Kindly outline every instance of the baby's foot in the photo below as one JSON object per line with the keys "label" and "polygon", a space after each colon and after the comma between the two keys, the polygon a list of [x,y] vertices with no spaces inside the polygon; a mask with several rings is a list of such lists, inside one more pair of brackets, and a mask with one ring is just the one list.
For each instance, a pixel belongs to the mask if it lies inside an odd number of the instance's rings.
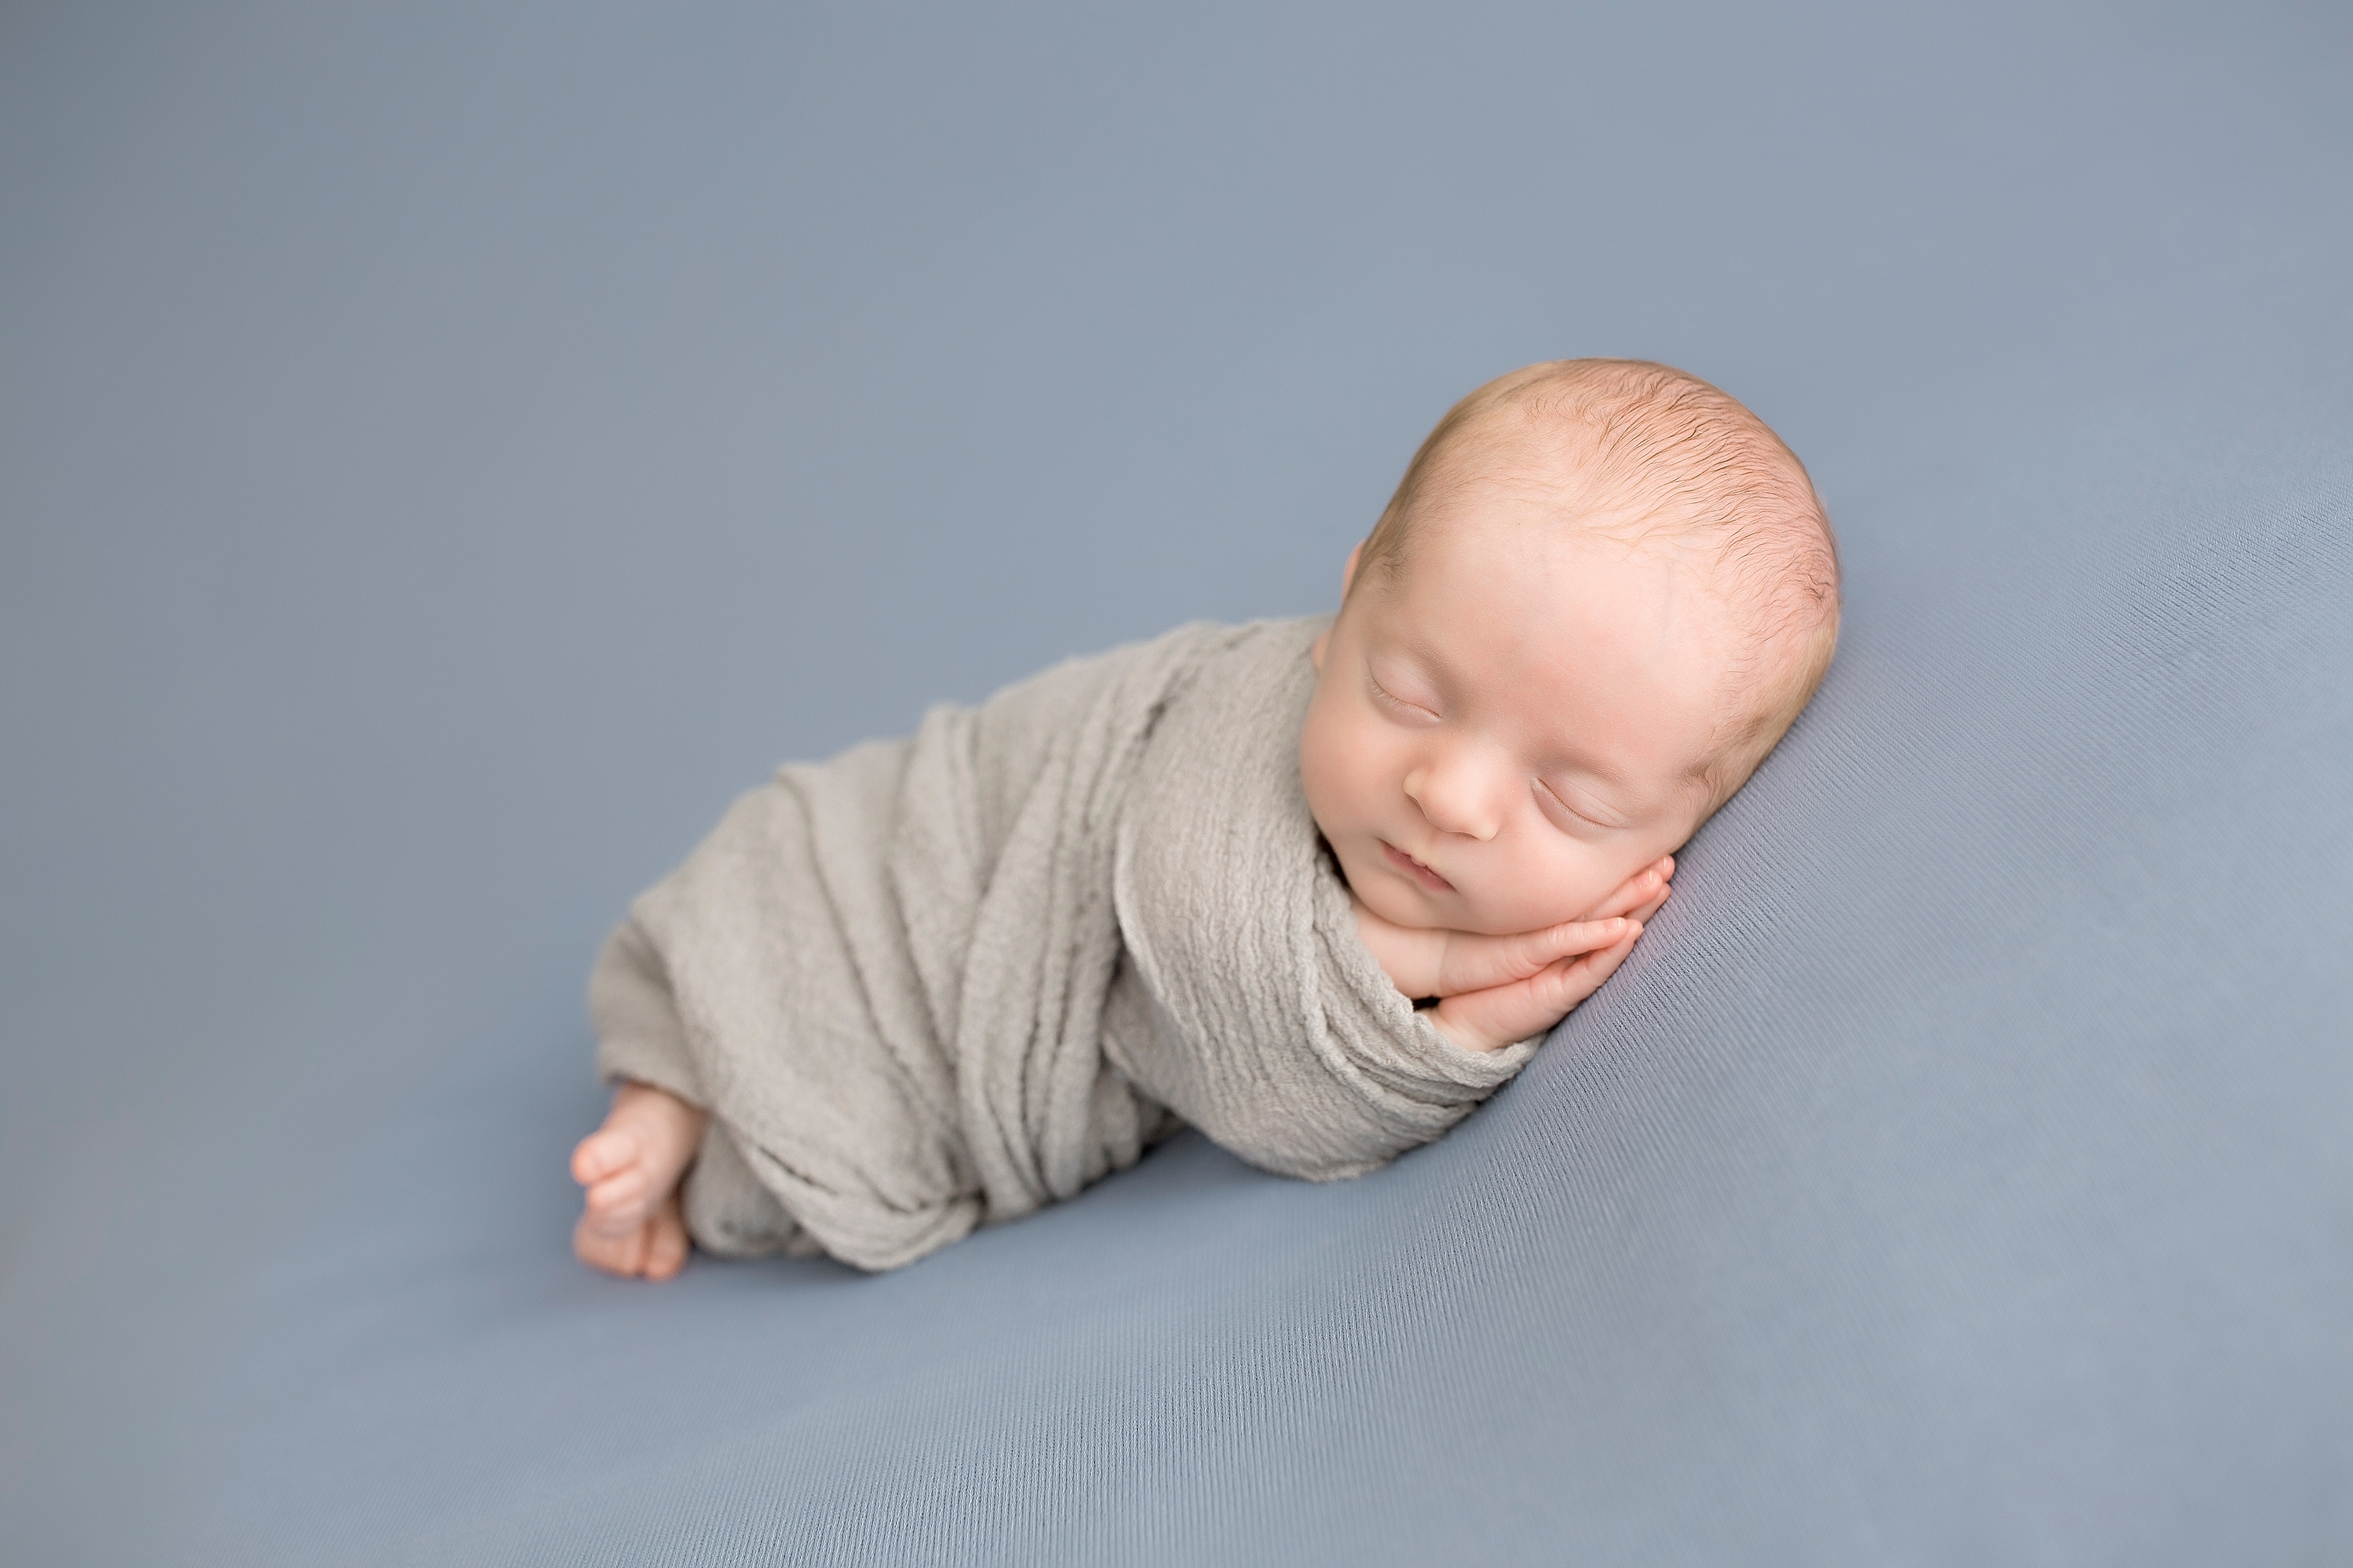
{"label": "baby's foot", "polygon": [[678,1193],[679,1180],[698,1147],[707,1113],[664,1091],[638,1082],[622,1083],[604,1125],[575,1146],[571,1163],[572,1173],[586,1189],[583,1214],[575,1230],[575,1250],[582,1261],[617,1274],[667,1280],[681,1269],[689,1248]]}

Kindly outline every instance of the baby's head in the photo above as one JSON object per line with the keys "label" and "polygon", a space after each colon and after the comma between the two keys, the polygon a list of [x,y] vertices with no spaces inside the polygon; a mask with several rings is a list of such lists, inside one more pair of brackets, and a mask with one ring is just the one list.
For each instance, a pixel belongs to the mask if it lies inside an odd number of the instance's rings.
{"label": "baby's head", "polygon": [[1530,365],[1477,389],[1451,410],[1426,439],[1371,535],[1348,558],[1340,616],[1314,650],[1320,680],[1300,741],[1303,780],[1313,814],[1357,896],[1377,914],[1402,925],[1500,933],[1526,931],[1588,914],[1631,875],[1678,847],[1743,784],[1804,707],[1830,663],[1837,632],[1840,575],[1831,527],[1802,465],[1763,423],[1731,397],[1691,375],[1645,361],[1579,360]]}

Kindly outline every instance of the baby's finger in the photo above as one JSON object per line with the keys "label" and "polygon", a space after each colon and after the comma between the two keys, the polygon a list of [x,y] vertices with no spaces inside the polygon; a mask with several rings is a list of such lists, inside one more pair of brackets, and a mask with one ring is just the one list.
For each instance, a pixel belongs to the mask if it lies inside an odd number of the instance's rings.
{"label": "baby's finger", "polygon": [[1645,899],[1653,894],[1656,886],[1643,876],[1639,876],[1620,885],[1594,910],[1592,918],[1599,919],[1630,915]]}
{"label": "baby's finger", "polygon": [[1634,933],[1635,922],[1625,915],[1565,922],[1519,938],[1523,945],[1518,955],[1522,963],[1519,975],[1530,974],[1562,957],[1605,949]]}
{"label": "baby's finger", "polygon": [[1451,936],[1441,960],[1437,995],[1487,989],[1529,977],[1562,957],[1603,948],[1623,939],[1630,925],[1623,916],[1599,920],[1566,922],[1534,931],[1502,937]]}
{"label": "baby's finger", "polygon": [[1440,1004],[1433,1023],[1469,1048],[1484,1051],[1545,1032],[1587,997],[1632,946],[1633,934],[1607,948],[1575,957],[1564,958],[1521,980],[1451,996]]}
{"label": "baby's finger", "polygon": [[1556,1006],[1563,1016],[1590,996],[1612,974],[1630,952],[1640,931],[1608,948],[1566,961],[1538,978],[1536,990],[1546,1005]]}
{"label": "baby's finger", "polygon": [[1672,875],[1673,862],[1672,856],[1664,856],[1632,874],[1593,911],[1593,918],[1633,914],[1666,888]]}
{"label": "baby's finger", "polygon": [[1435,1026],[1469,1050],[1486,1052],[1542,1032],[1558,1021],[1564,1009],[1549,1005],[1540,991],[1541,975],[1488,989],[1459,994],[1442,1001],[1430,1019]]}

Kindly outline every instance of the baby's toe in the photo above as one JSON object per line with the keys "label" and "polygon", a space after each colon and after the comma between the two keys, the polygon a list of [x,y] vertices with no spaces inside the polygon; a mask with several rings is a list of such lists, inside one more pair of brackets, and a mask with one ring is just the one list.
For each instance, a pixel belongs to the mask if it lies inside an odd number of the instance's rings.
{"label": "baby's toe", "polygon": [[571,1163],[573,1177],[583,1185],[593,1185],[641,1161],[642,1154],[637,1137],[626,1130],[606,1127],[584,1139],[575,1148]]}
{"label": "baby's toe", "polygon": [[617,1235],[639,1226],[649,1218],[649,1183],[642,1168],[632,1166],[591,1186],[585,1195],[585,1221],[607,1235]]}
{"label": "baby's toe", "polygon": [[647,1225],[643,1272],[649,1279],[665,1280],[674,1277],[681,1270],[689,1252],[689,1242],[677,1205],[673,1202],[666,1206]]}
{"label": "baby's toe", "polygon": [[616,1275],[631,1276],[639,1272],[642,1248],[638,1229],[616,1236],[597,1230],[585,1215],[575,1228],[574,1241],[575,1256],[587,1265]]}

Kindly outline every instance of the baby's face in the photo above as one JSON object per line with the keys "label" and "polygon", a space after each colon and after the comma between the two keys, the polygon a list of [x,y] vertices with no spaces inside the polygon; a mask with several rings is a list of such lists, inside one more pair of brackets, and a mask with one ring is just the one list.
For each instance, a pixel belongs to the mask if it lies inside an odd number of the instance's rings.
{"label": "baby's face", "polygon": [[1697,775],[1714,736],[1724,663],[1734,645],[1726,614],[1688,566],[1665,553],[1548,527],[1532,508],[1493,495],[1470,498],[1416,525],[1415,547],[1399,580],[1365,583],[1316,647],[1319,681],[1300,742],[1303,780],[1312,812],[1358,899],[1399,925],[1491,933],[1521,932],[1586,915],[1630,876],[1684,842],[1702,816],[1707,792]]}

